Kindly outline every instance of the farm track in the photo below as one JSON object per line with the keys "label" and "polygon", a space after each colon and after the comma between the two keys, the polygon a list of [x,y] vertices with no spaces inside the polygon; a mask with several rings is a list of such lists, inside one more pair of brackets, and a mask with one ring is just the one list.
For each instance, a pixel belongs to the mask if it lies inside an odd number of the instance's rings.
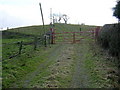
{"label": "farm track", "polygon": [[[44,61],[46,62],[41,63],[36,70],[26,75],[25,78],[22,79],[22,80],[15,83],[14,83],[12,87],[16,88],[18,87],[22,87],[26,88],[31,87],[31,82],[33,82],[35,80],[36,76],[38,76],[48,69],[48,72],[49,70],[51,72],[50,77],[51,75],[54,76],[52,75],[56,76],[56,73],[60,73],[58,75],[63,74],[67,72],[69,73],[65,74],[66,75],[72,74],[74,73],[70,71],[69,69],[71,65],[76,63],[76,60],[74,62],[74,58],[73,57],[75,53],[77,53],[75,49],[75,46],[77,50],[77,47],[75,45],[71,44],[60,44],[51,51],[49,52],[49,56],[47,56],[47,60]],[[52,81],[47,80],[47,81],[43,83],[48,86],[44,86],[43,84],[43,87],[53,87],[57,84],[54,83],[54,85],[52,85],[49,83],[48,85],[48,82],[51,82],[52,83],[54,80]],[[73,80],[67,80],[69,81],[66,87],[69,87],[71,81],[78,83],[81,83],[78,80],[78,79],[73,78]],[[77,72],[74,74],[78,74],[74,76],[72,77],[74,77],[78,76],[80,72]],[[36,82],[32,83],[32,84],[33,87],[37,85],[34,85],[37,83]],[[76,68],[77,67],[80,67],[79,64],[77,64]],[[64,87],[60,85],[59,85],[56,87]],[[67,68],[66,70],[62,70],[63,68]],[[49,76],[46,76],[46,78],[49,78]],[[61,77],[61,79],[63,78],[65,77]],[[56,79],[56,77],[53,78]],[[77,83],[76,85],[78,85]],[[40,87],[39,85],[38,87]],[[51,53],[52,52],[54,53]],[[78,63],[78,60],[77,62]],[[63,71],[60,71],[61,70]]]}
{"label": "farm track", "polygon": [[[16,82],[14,85],[14,87],[22,87],[26,88],[30,87],[31,88],[35,87],[39,88],[43,87],[44,88],[60,88],[58,87],[65,88],[70,88],[68,87],[77,88],[82,88],[89,87],[89,81],[88,76],[84,67],[84,61],[83,63],[84,57],[84,53],[86,53],[83,48],[85,47],[81,47],[81,44],[60,44],[56,47],[50,52],[49,56],[47,56],[47,60],[44,61],[46,62],[41,63],[36,70],[28,74],[24,79],[17,83],[19,83],[18,86]],[[41,77],[42,78],[38,78],[38,76],[43,74],[46,70],[47,71],[51,74]],[[38,82],[40,81],[38,80],[43,78],[44,80],[42,84],[36,82]],[[58,80],[58,76],[60,79],[62,80]],[[62,84],[63,83],[65,84]]]}

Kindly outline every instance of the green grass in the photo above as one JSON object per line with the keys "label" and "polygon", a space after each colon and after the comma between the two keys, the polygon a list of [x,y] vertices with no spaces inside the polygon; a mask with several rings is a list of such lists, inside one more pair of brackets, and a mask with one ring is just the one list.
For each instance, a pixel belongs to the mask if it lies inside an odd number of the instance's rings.
{"label": "green grass", "polygon": [[7,46],[2,46],[2,58],[4,59],[8,58],[7,59],[11,56],[17,54],[19,50],[19,46],[18,46],[14,44]]}
{"label": "green grass", "polygon": [[[95,88],[96,88],[100,85],[98,85],[98,82],[100,79],[98,75],[100,74],[98,72],[94,70],[96,68],[96,64],[94,62],[94,57],[93,59],[92,54],[88,53],[86,56],[86,60],[85,61],[86,67],[88,70],[89,75],[91,75],[91,77],[90,77],[92,81],[92,86],[90,87]],[[100,82],[100,84],[101,84],[101,83]]]}
{"label": "green grass", "polygon": [[55,24],[56,29],[55,27],[56,31],[54,32],[79,32],[80,30],[81,27],[81,31],[87,31],[91,29],[97,27],[95,26],[82,25],[78,25],[66,24],[65,24]]}
{"label": "green grass", "polygon": [[104,51],[95,43],[90,43],[88,40],[89,44],[88,46],[86,43],[86,50],[88,47],[88,53],[85,54],[85,58],[86,57],[84,64],[85,62],[85,68],[87,68],[88,72],[89,76],[90,74],[91,86],[89,87],[94,88],[105,88],[105,87],[109,88],[113,87],[113,83],[115,83],[110,81],[112,80],[108,79],[107,78],[107,72],[110,72],[106,69],[110,68],[109,69],[111,68],[114,69],[117,67],[112,65],[116,65],[112,62],[111,61],[110,63],[111,59],[110,60],[106,60],[107,57],[105,51]]}
{"label": "green grass", "polygon": [[43,26],[32,26],[24,27],[16,28],[8,30],[8,31],[13,32],[21,33],[22,34],[35,35],[40,35],[44,33],[44,31],[48,31],[49,29],[49,25],[45,25],[44,29],[43,30]]}
{"label": "green grass", "polygon": [[[42,50],[42,48],[38,50],[33,52],[32,50],[30,53],[25,53],[21,55],[18,57],[11,59],[10,59],[3,61],[3,87],[7,87],[5,88],[9,87],[14,83],[18,81],[19,81],[26,76],[26,74],[31,72],[35,70],[36,68],[37,70],[38,65],[39,65],[44,62],[46,61],[46,56],[49,54],[46,54],[50,51],[48,49],[48,51],[43,48]],[[41,55],[38,55],[39,54]]]}
{"label": "green grass", "polygon": [[4,39],[3,38],[2,43],[5,44],[9,43],[7,44],[12,43],[16,42],[16,43],[21,41],[25,42],[29,42],[33,40],[33,38],[16,38],[18,39],[15,38],[13,39]]}

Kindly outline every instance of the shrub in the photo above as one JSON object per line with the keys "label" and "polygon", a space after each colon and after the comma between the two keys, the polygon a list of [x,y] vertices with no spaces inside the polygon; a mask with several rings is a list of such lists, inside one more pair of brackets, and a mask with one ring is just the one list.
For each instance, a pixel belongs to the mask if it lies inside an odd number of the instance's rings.
{"label": "shrub", "polygon": [[111,54],[118,57],[120,53],[120,24],[107,24],[103,26],[100,32],[98,37],[98,41],[101,45],[103,48],[108,49],[110,54]]}

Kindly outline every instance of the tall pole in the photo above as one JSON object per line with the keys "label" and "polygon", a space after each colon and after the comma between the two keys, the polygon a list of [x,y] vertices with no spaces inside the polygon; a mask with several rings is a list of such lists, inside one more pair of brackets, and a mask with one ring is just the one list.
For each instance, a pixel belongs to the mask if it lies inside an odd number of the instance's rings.
{"label": "tall pole", "polygon": [[50,8],[50,22],[52,25],[52,8]]}
{"label": "tall pole", "polygon": [[41,3],[39,3],[40,7],[41,14],[43,26],[44,32],[45,35],[44,23],[43,13],[42,10]]}
{"label": "tall pole", "polygon": [[44,21],[43,14],[42,10],[41,3],[39,3],[40,7],[41,15],[43,24],[44,36],[44,43],[45,47],[47,47],[46,38],[47,38],[45,34],[46,33],[44,27]]}

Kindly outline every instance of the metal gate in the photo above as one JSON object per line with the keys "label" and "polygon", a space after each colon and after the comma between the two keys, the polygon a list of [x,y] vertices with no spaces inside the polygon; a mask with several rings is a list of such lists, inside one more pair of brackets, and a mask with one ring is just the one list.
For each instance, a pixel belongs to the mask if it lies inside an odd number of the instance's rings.
{"label": "metal gate", "polygon": [[[62,32],[60,33],[53,33],[53,42],[56,43],[80,43],[81,40],[85,38],[83,35],[85,32]],[[93,32],[88,32],[92,34],[91,35],[95,33]]]}
{"label": "metal gate", "polygon": [[98,27],[92,30],[87,31],[73,32],[59,32],[61,33],[53,32],[52,36],[53,34],[53,41],[54,45],[56,43],[80,43],[81,41],[82,40],[86,38],[91,39],[96,39],[98,35],[98,33],[100,29],[100,27]]}

